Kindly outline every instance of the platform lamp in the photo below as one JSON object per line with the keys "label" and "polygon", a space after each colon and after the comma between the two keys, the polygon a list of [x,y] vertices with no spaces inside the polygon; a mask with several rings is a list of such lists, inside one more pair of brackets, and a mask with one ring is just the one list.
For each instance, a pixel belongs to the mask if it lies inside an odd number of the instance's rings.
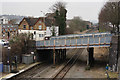
{"label": "platform lamp", "polygon": [[10,63],[9,58],[10,51],[11,47],[8,47],[8,59],[7,63],[9,64]]}
{"label": "platform lamp", "polygon": [[31,53],[33,56],[33,60],[35,63],[36,55],[35,57],[34,52],[31,52]]}
{"label": "platform lamp", "polygon": [[45,25],[45,20],[46,14],[42,11],[41,11],[43,14],[44,15],[43,20],[43,21]]}
{"label": "platform lamp", "polygon": [[[9,68],[10,64],[10,58],[9,60],[10,55],[9,57],[11,47],[8,47],[8,58],[7,63]],[[10,68],[8,69],[9,71],[10,73]]]}

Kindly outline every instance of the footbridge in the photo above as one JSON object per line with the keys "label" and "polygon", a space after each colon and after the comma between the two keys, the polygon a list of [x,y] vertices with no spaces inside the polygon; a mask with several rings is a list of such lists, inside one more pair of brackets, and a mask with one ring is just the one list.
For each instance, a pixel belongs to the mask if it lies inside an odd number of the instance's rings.
{"label": "footbridge", "polygon": [[37,41],[36,44],[36,48],[39,49],[65,49],[76,48],[80,48],[95,47],[109,47],[110,45],[111,40],[112,36],[112,34],[107,32],[105,33],[97,33],[85,34],[81,34],[67,35],[59,36],[55,37],[51,37],[49,40]]}
{"label": "footbridge", "polygon": [[[47,55],[49,59],[50,56],[52,56],[53,63],[55,64],[57,62],[64,60],[66,57],[66,51],[67,49],[76,48],[76,49],[79,48],[87,48],[88,52],[87,61],[87,65],[91,65],[94,61],[94,56],[93,58],[94,52],[94,48],[97,47],[109,47],[110,51],[109,55],[111,56],[113,57],[111,57],[110,56],[110,60],[112,60],[112,61],[108,61],[112,64],[109,65],[114,65],[115,61],[113,62],[113,60],[111,59],[112,58],[114,57],[112,55],[116,55],[117,53],[117,48],[116,44],[117,40],[117,37],[116,37],[112,34],[108,32],[104,32],[106,33],[96,33],[80,34],[65,35],[54,37],[52,37],[48,40],[36,41],[36,48],[40,56],[41,55]],[[45,59],[47,59],[46,57]],[[115,57],[116,59],[116,56]]]}

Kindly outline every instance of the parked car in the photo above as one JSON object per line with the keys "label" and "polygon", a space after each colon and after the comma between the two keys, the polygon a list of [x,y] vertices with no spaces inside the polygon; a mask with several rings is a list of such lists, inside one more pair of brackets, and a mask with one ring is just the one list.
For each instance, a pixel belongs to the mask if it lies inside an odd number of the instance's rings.
{"label": "parked car", "polygon": [[50,40],[50,36],[47,36],[43,39],[46,40]]}
{"label": "parked car", "polygon": [[3,46],[8,46],[9,43],[10,42],[4,39],[0,39],[0,44]]}

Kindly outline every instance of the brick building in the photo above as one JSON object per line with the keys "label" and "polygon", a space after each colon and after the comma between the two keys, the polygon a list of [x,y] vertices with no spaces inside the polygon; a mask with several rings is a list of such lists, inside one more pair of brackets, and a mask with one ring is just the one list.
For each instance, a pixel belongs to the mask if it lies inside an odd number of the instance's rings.
{"label": "brick building", "polygon": [[3,24],[2,27],[2,38],[4,39],[8,39],[14,35],[16,35],[17,34],[18,26],[17,24],[12,25],[14,24]]}

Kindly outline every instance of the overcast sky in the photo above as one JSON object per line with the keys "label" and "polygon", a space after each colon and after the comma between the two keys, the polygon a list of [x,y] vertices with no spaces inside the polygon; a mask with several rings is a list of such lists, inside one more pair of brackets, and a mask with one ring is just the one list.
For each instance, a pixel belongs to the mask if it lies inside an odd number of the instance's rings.
{"label": "overcast sky", "polygon": [[[32,16],[42,16],[46,13],[50,12],[49,8],[56,2],[58,2],[58,0],[57,1],[55,0],[41,0],[43,1],[39,0],[1,0],[0,2],[0,6],[2,6],[0,10],[3,10],[1,11],[0,12],[2,14],[13,14],[17,15]],[[67,13],[67,18],[70,19],[74,17],[75,16],[80,16],[82,19],[92,21],[98,21],[98,15],[101,9],[107,0],[61,0],[67,3],[66,8],[68,12]]]}

